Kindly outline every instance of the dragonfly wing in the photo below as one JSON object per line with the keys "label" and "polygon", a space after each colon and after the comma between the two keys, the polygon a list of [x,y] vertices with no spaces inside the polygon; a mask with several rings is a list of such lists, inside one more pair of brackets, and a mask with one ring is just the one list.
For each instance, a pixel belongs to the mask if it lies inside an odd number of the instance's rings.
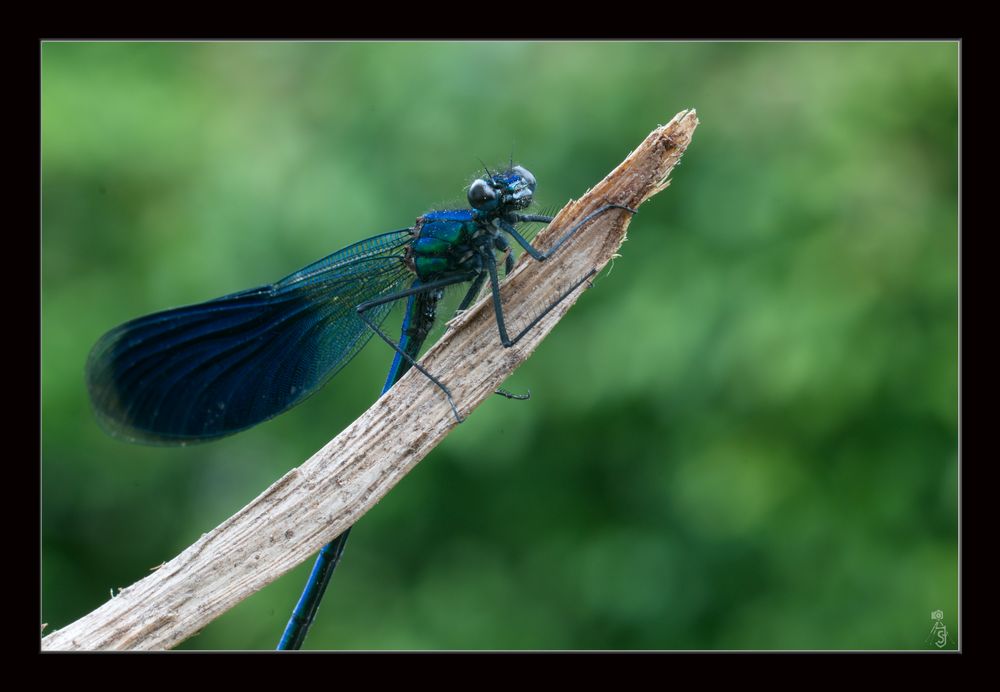
{"label": "dragonfly wing", "polygon": [[[173,444],[214,439],[248,428],[288,410],[319,389],[366,344],[372,333],[356,313],[357,304],[397,291],[412,275],[401,259],[410,236],[408,231],[397,231],[352,245],[273,284],[233,294],[204,303],[169,310],[133,320],[109,332],[93,347],[86,369],[87,388],[99,420],[109,433],[140,443]],[[370,310],[366,315],[380,323],[392,308],[391,302]]]}

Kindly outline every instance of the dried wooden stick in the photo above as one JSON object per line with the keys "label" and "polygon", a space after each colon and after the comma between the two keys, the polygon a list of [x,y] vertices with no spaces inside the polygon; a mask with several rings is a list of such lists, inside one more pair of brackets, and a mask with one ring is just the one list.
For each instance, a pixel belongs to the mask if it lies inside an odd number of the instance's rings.
{"label": "dried wooden stick", "polygon": [[[290,471],[244,508],[147,577],[125,589],[93,612],[42,639],[42,650],[166,649],[178,644],[230,608],[301,563],[359,519],[393,487],[457,424],[439,389],[413,369],[359,418],[297,469]],[[451,322],[449,330],[421,361],[428,371],[443,375],[463,416],[475,409],[530,355],[589,284],[585,283],[544,317],[522,340],[510,349],[500,346],[490,295]],[[536,239],[536,246],[546,248],[574,223],[605,204],[617,203],[634,209],[668,185],[667,177],[685,150],[698,123],[694,109],[678,113],[668,124],[653,131],[618,167],[577,201],[571,201]],[[612,210],[593,219],[547,262],[537,262],[524,255],[501,289],[506,313],[524,314],[553,300],[593,270],[600,271],[619,249],[632,216],[628,211]]]}

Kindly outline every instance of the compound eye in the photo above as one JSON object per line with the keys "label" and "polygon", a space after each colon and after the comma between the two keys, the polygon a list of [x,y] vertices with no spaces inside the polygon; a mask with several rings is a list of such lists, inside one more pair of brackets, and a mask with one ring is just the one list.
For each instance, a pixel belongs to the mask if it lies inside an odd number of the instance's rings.
{"label": "compound eye", "polygon": [[513,168],[512,172],[520,177],[525,181],[533,192],[536,187],[536,180],[532,173],[522,166],[518,165]]}
{"label": "compound eye", "polygon": [[478,179],[473,182],[468,191],[468,201],[473,208],[480,209],[487,208],[495,205],[497,197],[497,191],[483,179]]}

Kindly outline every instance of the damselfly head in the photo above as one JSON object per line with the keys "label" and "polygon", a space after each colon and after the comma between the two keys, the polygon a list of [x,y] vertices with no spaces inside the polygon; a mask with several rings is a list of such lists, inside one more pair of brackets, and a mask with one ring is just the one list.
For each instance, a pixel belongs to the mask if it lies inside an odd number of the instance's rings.
{"label": "damselfly head", "polygon": [[537,184],[533,175],[524,167],[516,165],[501,173],[490,173],[487,169],[487,175],[474,181],[470,186],[468,192],[468,201],[473,208],[482,211],[493,211],[499,209],[522,209],[527,207],[533,202],[533,194]]}

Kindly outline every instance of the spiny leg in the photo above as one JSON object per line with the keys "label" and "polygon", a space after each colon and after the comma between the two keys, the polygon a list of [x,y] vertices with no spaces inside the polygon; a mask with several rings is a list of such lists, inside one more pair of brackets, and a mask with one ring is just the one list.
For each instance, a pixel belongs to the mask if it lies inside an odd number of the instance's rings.
{"label": "spiny leg", "polygon": [[463,421],[449,389],[439,380],[400,348],[398,344],[382,331],[380,327],[369,319],[365,314],[369,310],[375,307],[430,290],[468,281],[477,277],[475,274],[464,274],[414,286],[409,289],[387,296],[360,304],[356,308],[359,317],[384,341],[406,360],[410,365],[418,370],[443,391],[459,424]]}
{"label": "spiny leg", "polygon": [[[478,295],[484,283],[488,276],[488,273],[484,271],[477,276],[459,305],[457,311],[465,310]],[[514,394],[502,388],[495,390],[495,394],[503,396],[508,399],[521,400],[526,400],[530,399],[530,390],[524,394]],[[506,262],[512,265],[512,258],[509,253],[510,249],[504,240],[502,246],[498,244],[498,249],[506,249],[508,253]]]}
{"label": "spiny leg", "polygon": [[473,281],[469,289],[457,308],[456,312],[460,312],[468,308],[469,306],[478,295],[487,277],[486,272],[480,272]]}
{"label": "spiny leg", "polygon": [[529,389],[525,394],[515,394],[508,391],[502,388],[499,389],[495,390],[494,394],[500,395],[508,399],[515,400],[529,400],[531,397],[531,393]]}
{"label": "spiny leg", "polygon": [[490,277],[494,309],[501,342],[505,347],[510,347],[517,343],[521,338],[553,309],[580,286],[598,273],[592,268],[583,278],[576,282],[540,313],[523,329],[512,339],[508,336],[500,294],[499,279],[495,260],[490,253],[486,259],[488,272]]}
{"label": "spiny leg", "polygon": [[[599,215],[613,209],[621,209],[634,214],[638,211],[620,204],[609,204],[590,213],[568,230],[550,249],[543,251],[537,249],[510,223],[505,220],[500,221],[504,231],[511,235],[517,243],[521,245],[528,254],[538,261],[544,261],[554,254],[567,240],[588,222]],[[552,217],[538,215],[514,214],[514,222],[542,222],[547,223],[551,222]]]}
{"label": "spiny leg", "polygon": [[[504,236],[498,234],[494,239],[494,244],[497,250],[504,253],[504,277],[508,276],[514,268],[515,262],[511,247]],[[552,219],[549,217],[542,217],[550,220]]]}
{"label": "spiny leg", "polygon": [[[563,300],[576,290],[580,286],[598,273],[593,269],[564,292],[538,315],[518,334],[512,340],[508,335],[503,315],[495,258],[490,254],[486,259],[491,281],[494,307],[501,341],[506,348],[516,343],[533,327]],[[637,210],[618,204],[608,204],[587,215],[571,228],[547,251],[540,251],[524,238],[511,223],[501,219],[502,229],[509,234],[537,261],[544,261],[550,257],[576,232],[592,219],[612,209],[621,209],[636,214]],[[519,222],[551,222],[552,217],[540,215],[516,214],[514,219]]]}

